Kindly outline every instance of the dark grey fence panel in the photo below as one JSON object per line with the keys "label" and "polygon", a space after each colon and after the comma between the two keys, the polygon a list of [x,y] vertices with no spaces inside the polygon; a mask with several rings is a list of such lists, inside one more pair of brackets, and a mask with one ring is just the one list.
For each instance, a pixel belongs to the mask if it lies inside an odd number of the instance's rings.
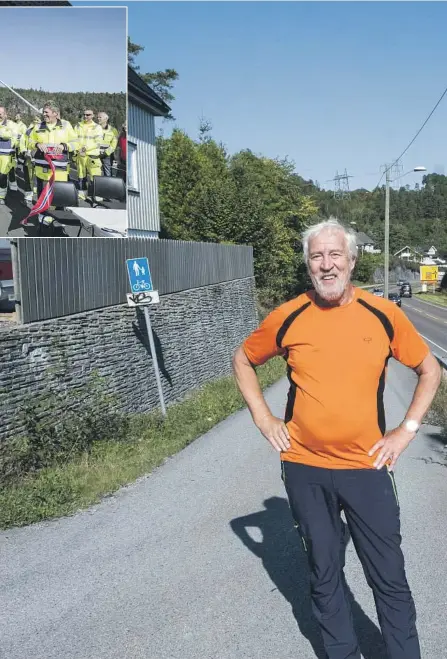
{"label": "dark grey fence panel", "polygon": [[154,286],[161,295],[237,279],[253,276],[253,251],[251,246],[226,245],[207,243],[197,243],[132,237],[119,239],[76,239],[56,238],[52,239],[26,238],[17,241],[18,257],[18,275],[20,279],[20,294],[21,316],[24,323],[78,313],[84,311],[126,302],[126,293],[130,291],[125,263],[128,258],[148,257]]}

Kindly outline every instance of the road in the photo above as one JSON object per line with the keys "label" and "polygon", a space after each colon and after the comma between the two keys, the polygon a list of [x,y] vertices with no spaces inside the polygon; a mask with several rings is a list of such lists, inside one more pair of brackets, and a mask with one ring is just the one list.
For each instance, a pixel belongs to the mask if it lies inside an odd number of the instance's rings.
{"label": "road", "polygon": [[442,357],[447,358],[447,307],[436,306],[421,300],[414,296],[409,299],[404,298],[402,301],[402,308],[421,334],[428,342],[433,352],[437,353]]}
{"label": "road", "polygon": [[[416,293],[421,290],[420,282],[412,282],[413,298],[402,298],[402,309],[417,329],[427,342],[434,353],[447,360],[447,308],[424,301],[419,298]],[[390,285],[390,292],[397,292],[398,288],[394,285]]]}
{"label": "road", "polygon": [[[231,416],[149,475],[93,508],[64,519],[0,533],[0,656],[5,659],[279,659],[322,659],[321,648],[310,612],[305,554],[295,532],[281,482],[278,457],[254,427],[246,409]],[[418,625],[424,659],[443,659],[447,646],[445,567],[447,560],[447,474],[443,456],[443,443],[435,428],[425,426],[399,462],[396,477],[401,507],[403,541],[408,576],[418,610]],[[384,659],[372,598],[351,542],[348,546],[346,575],[355,599],[353,610],[364,659]],[[415,373],[391,360],[385,395],[388,427],[395,426],[402,420],[415,385]],[[267,398],[275,414],[283,413],[287,387],[285,378],[268,390]]]}
{"label": "road", "polygon": [[[20,167],[18,167],[17,174],[17,180],[20,191],[14,192],[8,191],[6,199],[7,206],[0,206],[0,237],[22,237],[26,236],[35,237],[39,235],[43,237],[60,237],[69,236],[73,237],[78,235],[79,227],[74,225],[65,224],[62,227],[59,223],[52,228],[44,225],[42,227],[41,233],[38,233],[38,225],[36,217],[30,221],[33,223],[26,227],[20,226],[20,221],[28,215],[29,211],[24,202],[23,194],[24,182]],[[73,220],[73,215],[68,211],[52,211],[52,214],[63,223],[64,219],[69,220]],[[108,202],[103,204],[108,208],[113,209],[124,209],[126,205],[120,202]],[[83,228],[79,237],[91,237],[91,232]],[[90,208],[91,204],[79,200],[79,206]],[[70,180],[77,181],[76,173],[72,170]]]}

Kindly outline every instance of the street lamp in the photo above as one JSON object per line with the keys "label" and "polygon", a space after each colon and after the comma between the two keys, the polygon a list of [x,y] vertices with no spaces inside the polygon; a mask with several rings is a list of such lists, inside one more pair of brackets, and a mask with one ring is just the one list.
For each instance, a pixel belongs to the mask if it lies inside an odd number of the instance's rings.
{"label": "street lamp", "polygon": [[[384,230],[385,234],[384,255],[384,298],[388,300],[389,288],[389,219],[390,197],[390,183],[394,181],[390,177],[390,167],[386,166],[386,186],[385,209],[385,223]],[[425,167],[421,166],[418,166],[407,172],[398,178],[402,178],[410,173],[427,171]]]}

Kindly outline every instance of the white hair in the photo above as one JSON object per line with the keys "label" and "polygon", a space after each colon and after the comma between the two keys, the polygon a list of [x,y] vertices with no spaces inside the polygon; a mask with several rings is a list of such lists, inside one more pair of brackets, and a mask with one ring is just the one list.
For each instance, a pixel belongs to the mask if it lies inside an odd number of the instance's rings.
{"label": "white hair", "polygon": [[308,263],[309,251],[309,246],[310,240],[316,237],[323,231],[336,232],[340,231],[343,232],[347,244],[349,256],[353,259],[357,258],[358,252],[356,241],[356,235],[354,231],[345,227],[335,218],[331,218],[309,227],[302,233],[302,243],[305,262]]}

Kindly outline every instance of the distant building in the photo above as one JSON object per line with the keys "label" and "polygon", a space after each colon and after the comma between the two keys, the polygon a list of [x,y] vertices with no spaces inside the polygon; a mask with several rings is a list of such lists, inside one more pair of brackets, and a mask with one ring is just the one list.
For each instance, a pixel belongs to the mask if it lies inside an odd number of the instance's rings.
{"label": "distant building", "polygon": [[128,136],[127,159],[128,209],[128,235],[157,238],[160,231],[156,145],[155,118],[168,116],[170,108],[142,79],[130,66],[128,72]]}
{"label": "distant building", "polygon": [[419,263],[422,263],[423,256],[422,250],[417,250],[407,245],[395,252],[394,256],[402,260],[407,261],[411,261]]}
{"label": "distant building", "polygon": [[356,234],[356,243],[358,248],[362,255],[365,253],[376,254],[381,253],[381,250],[376,248],[374,240],[365,233],[359,230]]}
{"label": "distant building", "polygon": [[424,256],[435,258],[437,255],[438,251],[436,247],[435,246],[431,246],[424,250]]}

